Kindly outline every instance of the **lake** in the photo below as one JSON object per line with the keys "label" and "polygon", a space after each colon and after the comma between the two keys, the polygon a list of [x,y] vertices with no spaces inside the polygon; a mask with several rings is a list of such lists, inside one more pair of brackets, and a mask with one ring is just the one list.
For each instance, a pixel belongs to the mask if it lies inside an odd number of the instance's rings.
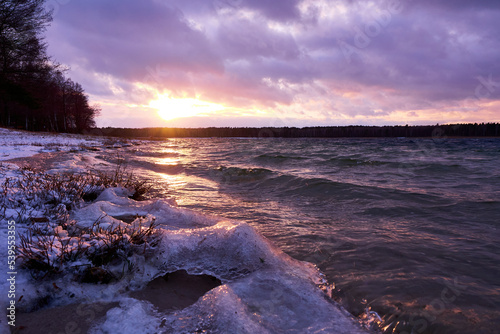
{"label": "lake", "polygon": [[[172,139],[140,146],[119,149],[119,158],[127,161],[128,168],[136,174],[154,182],[151,196],[174,198],[179,207],[248,223],[291,257],[316,264],[333,286],[333,298],[368,326],[381,328],[387,333],[494,333],[500,326],[500,235],[498,228],[500,220],[500,139],[278,139],[208,138],[204,139]],[[117,156],[103,155],[97,157],[109,161],[115,161]]]}

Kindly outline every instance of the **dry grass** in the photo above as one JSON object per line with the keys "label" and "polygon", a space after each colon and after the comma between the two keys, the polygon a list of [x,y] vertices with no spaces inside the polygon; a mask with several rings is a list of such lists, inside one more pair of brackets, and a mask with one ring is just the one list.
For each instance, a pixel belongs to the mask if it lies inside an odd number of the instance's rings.
{"label": "dry grass", "polygon": [[[81,261],[88,263],[88,267],[102,267],[113,261],[126,262],[128,257],[134,253],[143,253],[156,246],[159,238],[158,232],[154,221],[147,225],[137,224],[125,227],[119,225],[102,228],[99,219],[90,228],[80,229],[67,227],[54,229],[57,233],[50,234],[45,230],[35,226],[28,228],[28,232],[20,237],[20,246],[17,254],[23,267],[32,271],[33,277],[38,278],[63,273],[65,269],[70,269],[72,262]],[[75,224],[71,221],[70,225]]]}
{"label": "dry grass", "polygon": [[67,211],[80,207],[82,203],[95,200],[104,189],[112,187],[124,187],[133,191],[131,198],[135,200],[141,200],[146,193],[151,189],[152,185],[146,181],[137,179],[133,174],[127,171],[123,164],[119,163],[112,174],[99,171],[77,174],[49,174],[37,171],[29,167],[20,168],[21,178],[7,178],[0,186],[0,218],[6,218],[6,209],[12,209],[18,212],[17,217],[12,217],[19,222],[27,222],[34,218],[34,212],[38,213],[43,210],[43,215],[58,218],[64,218],[65,211],[60,205],[65,205]]}
{"label": "dry grass", "polygon": [[103,228],[99,219],[89,228],[80,229],[76,227],[76,222],[69,219],[70,212],[85,205],[85,202],[93,201],[108,187],[123,187],[133,190],[133,199],[139,200],[152,186],[145,181],[138,179],[126,170],[123,162],[119,162],[112,173],[99,172],[78,174],[64,174],[54,175],[34,170],[28,167],[21,168],[19,178],[7,178],[0,186],[0,219],[15,219],[20,226],[25,225],[25,232],[19,235],[18,258],[23,268],[29,269],[35,278],[42,278],[48,275],[61,274],[71,268],[71,263],[76,261],[87,263],[87,269],[104,266],[115,258],[124,262],[132,253],[144,252],[157,244],[158,236],[154,221],[138,217],[134,224],[125,224]]}

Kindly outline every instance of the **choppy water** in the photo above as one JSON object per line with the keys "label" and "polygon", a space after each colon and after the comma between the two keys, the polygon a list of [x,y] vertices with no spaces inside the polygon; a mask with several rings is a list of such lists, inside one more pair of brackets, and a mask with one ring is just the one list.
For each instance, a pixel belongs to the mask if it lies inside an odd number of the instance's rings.
{"label": "choppy water", "polygon": [[335,285],[334,297],[353,314],[368,321],[379,321],[386,333],[498,333],[500,324],[500,139],[275,139],[214,139],[174,139],[145,146],[124,148],[120,153],[135,173],[155,181],[154,195],[173,197],[181,207],[248,222],[292,257],[315,263]]}

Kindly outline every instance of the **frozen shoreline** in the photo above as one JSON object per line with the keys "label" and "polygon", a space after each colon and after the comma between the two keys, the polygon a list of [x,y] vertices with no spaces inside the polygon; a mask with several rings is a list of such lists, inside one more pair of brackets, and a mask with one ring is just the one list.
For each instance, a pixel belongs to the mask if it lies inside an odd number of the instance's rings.
{"label": "frozen shoreline", "polygon": [[[140,202],[127,198],[130,194],[126,189],[108,188],[102,192],[96,200],[79,208],[70,215],[78,228],[90,228],[95,220],[102,220],[103,226],[135,227],[156,221],[160,235],[159,243],[146,252],[140,252],[102,266],[106,271],[118,275],[126,263],[129,269],[118,280],[108,284],[93,284],[76,282],[68,275],[62,277],[46,278],[35,284],[25,271],[19,275],[16,283],[23,296],[17,306],[28,311],[33,304],[42,301],[48,306],[31,315],[33,320],[41,314],[57,313],[57,308],[81,302],[98,303],[114,303],[95,331],[133,333],[130,329],[132,324],[142,333],[159,331],[172,332],[187,330],[210,329],[219,332],[315,332],[362,333],[362,329],[348,313],[342,309],[327,296],[329,287],[317,269],[311,264],[294,260],[272,245],[247,224],[206,216],[187,210],[177,208],[169,201],[159,199]],[[208,292],[192,306],[174,304],[180,309],[173,313],[163,311],[155,303],[142,301],[155,296],[138,297],[153,280],[179,270],[184,270],[191,275],[207,274],[221,280],[223,284]],[[66,148],[72,155],[58,154],[35,156],[32,161],[38,161],[40,165],[52,163],[52,172],[69,171],[75,172],[84,171],[98,162],[94,151],[83,147],[82,143],[72,142]],[[5,163],[3,177],[13,177],[17,168]],[[88,262],[78,260],[67,264],[62,268],[70,269],[77,265],[93,265]],[[66,230],[56,227],[52,233],[62,239],[68,236]],[[200,283],[186,284],[184,291],[189,291]],[[32,145],[25,141],[24,146],[30,148],[29,152],[33,154]],[[128,221],[124,217],[138,217]],[[59,152],[64,150],[59,143]],[[168,293],[162,288],[162,295]],[[90,242],[87,238],[81,242]],[[21,233],[24,226],[19,226]]]}
{"label": "frozen shoreline", "polygon": [[[20,313],[17,320],[18,326],[22,328],[21,333],[29,334],[71,332],[76,332],[87,333],[95,323],[104,322],[107,311],[120,307],[120,302],[109,302],[78,303],[50,308],[45,308],[29,313]],[[150,303],[159,310],[167,314],[187,307],[193,304],[210,289],[220,285],[220,281],[208,275],[189,275],[185,272],[181,271],[159,277],[149,283],[144,289],[132,292],[131,297],[141,301]]]}

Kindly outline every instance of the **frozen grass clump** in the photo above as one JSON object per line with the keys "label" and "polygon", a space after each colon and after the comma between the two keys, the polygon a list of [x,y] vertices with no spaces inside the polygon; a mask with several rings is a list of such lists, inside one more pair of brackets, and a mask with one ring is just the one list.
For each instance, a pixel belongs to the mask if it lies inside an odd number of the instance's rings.
{"label": "frozen grass clump", "polygon": [[31,270],[33,277],[40,278],[69,272],[76,274],[76,278],[82,281],[90,283],[107,283],[112,280],[120,278],[115,269],[114,274],[104,267],[120,265],[122,269],[122,275],[132,269],[128,259],[134,253],[143,254],[157,246],[159,238],[154,218],[145,217],[139,217],[130,224],[111,226],[104,228],[100,226],[100,220],[96,221],[91,227],[82,229],[75,227],[75,220],[63,225],[58,225],[54,228],[43,229],[37,226],[28,227],[26,234],[20,235],[20,241],[18,256],[23,267]]}
{"label": "frozen grass clump", "polygon": [[0,186],[0,218],[10,218],[15,219],[19,222],[29,222],[41,216],[53,219],[57,221],[66,219],[66,212],[81,207],[83,203],[95,200],[104,189],[112,187],[123,187],[131,190],[133,194],[131,198],[139,201],[146,192],[152,187],[147,181],[136,179],[132,173],[128,173],[120,163],[112,174],[98,171],[78,174],[49,174],[34,170],[29,167],[21,167],[19,177],[13,178],[7,177]]}
{"label": "frozen grass clump", "polygon": [[69,219],[71,211],[85,206],[87,202],[95,200],[106,188],[123,187],[129,189],[132,199],[139,200],[151,187],[147,182],[136,178],[124,168],[122,164],[118,164],[114,172],[108,173],[98,171],[78,174],[49,174],[26,167],[20,168],[15,176],[4,177],[4,181],[0,186],[0,220],[4,221],[12,219],[18,223],[19,242],[17,250],[18,259],[22,267],[29,269],[33,277],[38,278],[71,272],[76,275],[76,279],[89,282],[107,282],[118,277],[103,267],[114,264],[123,264],[123,273],[131,269],[127,259],[133,254],[144,253],[155,247],[158,239],[155,218],[149,215],[145,217],[137,217],[129,223],[123,222],[116,224],[101,226],[101,217],[92,226],[84,228],[78,227],[77,221]]}

